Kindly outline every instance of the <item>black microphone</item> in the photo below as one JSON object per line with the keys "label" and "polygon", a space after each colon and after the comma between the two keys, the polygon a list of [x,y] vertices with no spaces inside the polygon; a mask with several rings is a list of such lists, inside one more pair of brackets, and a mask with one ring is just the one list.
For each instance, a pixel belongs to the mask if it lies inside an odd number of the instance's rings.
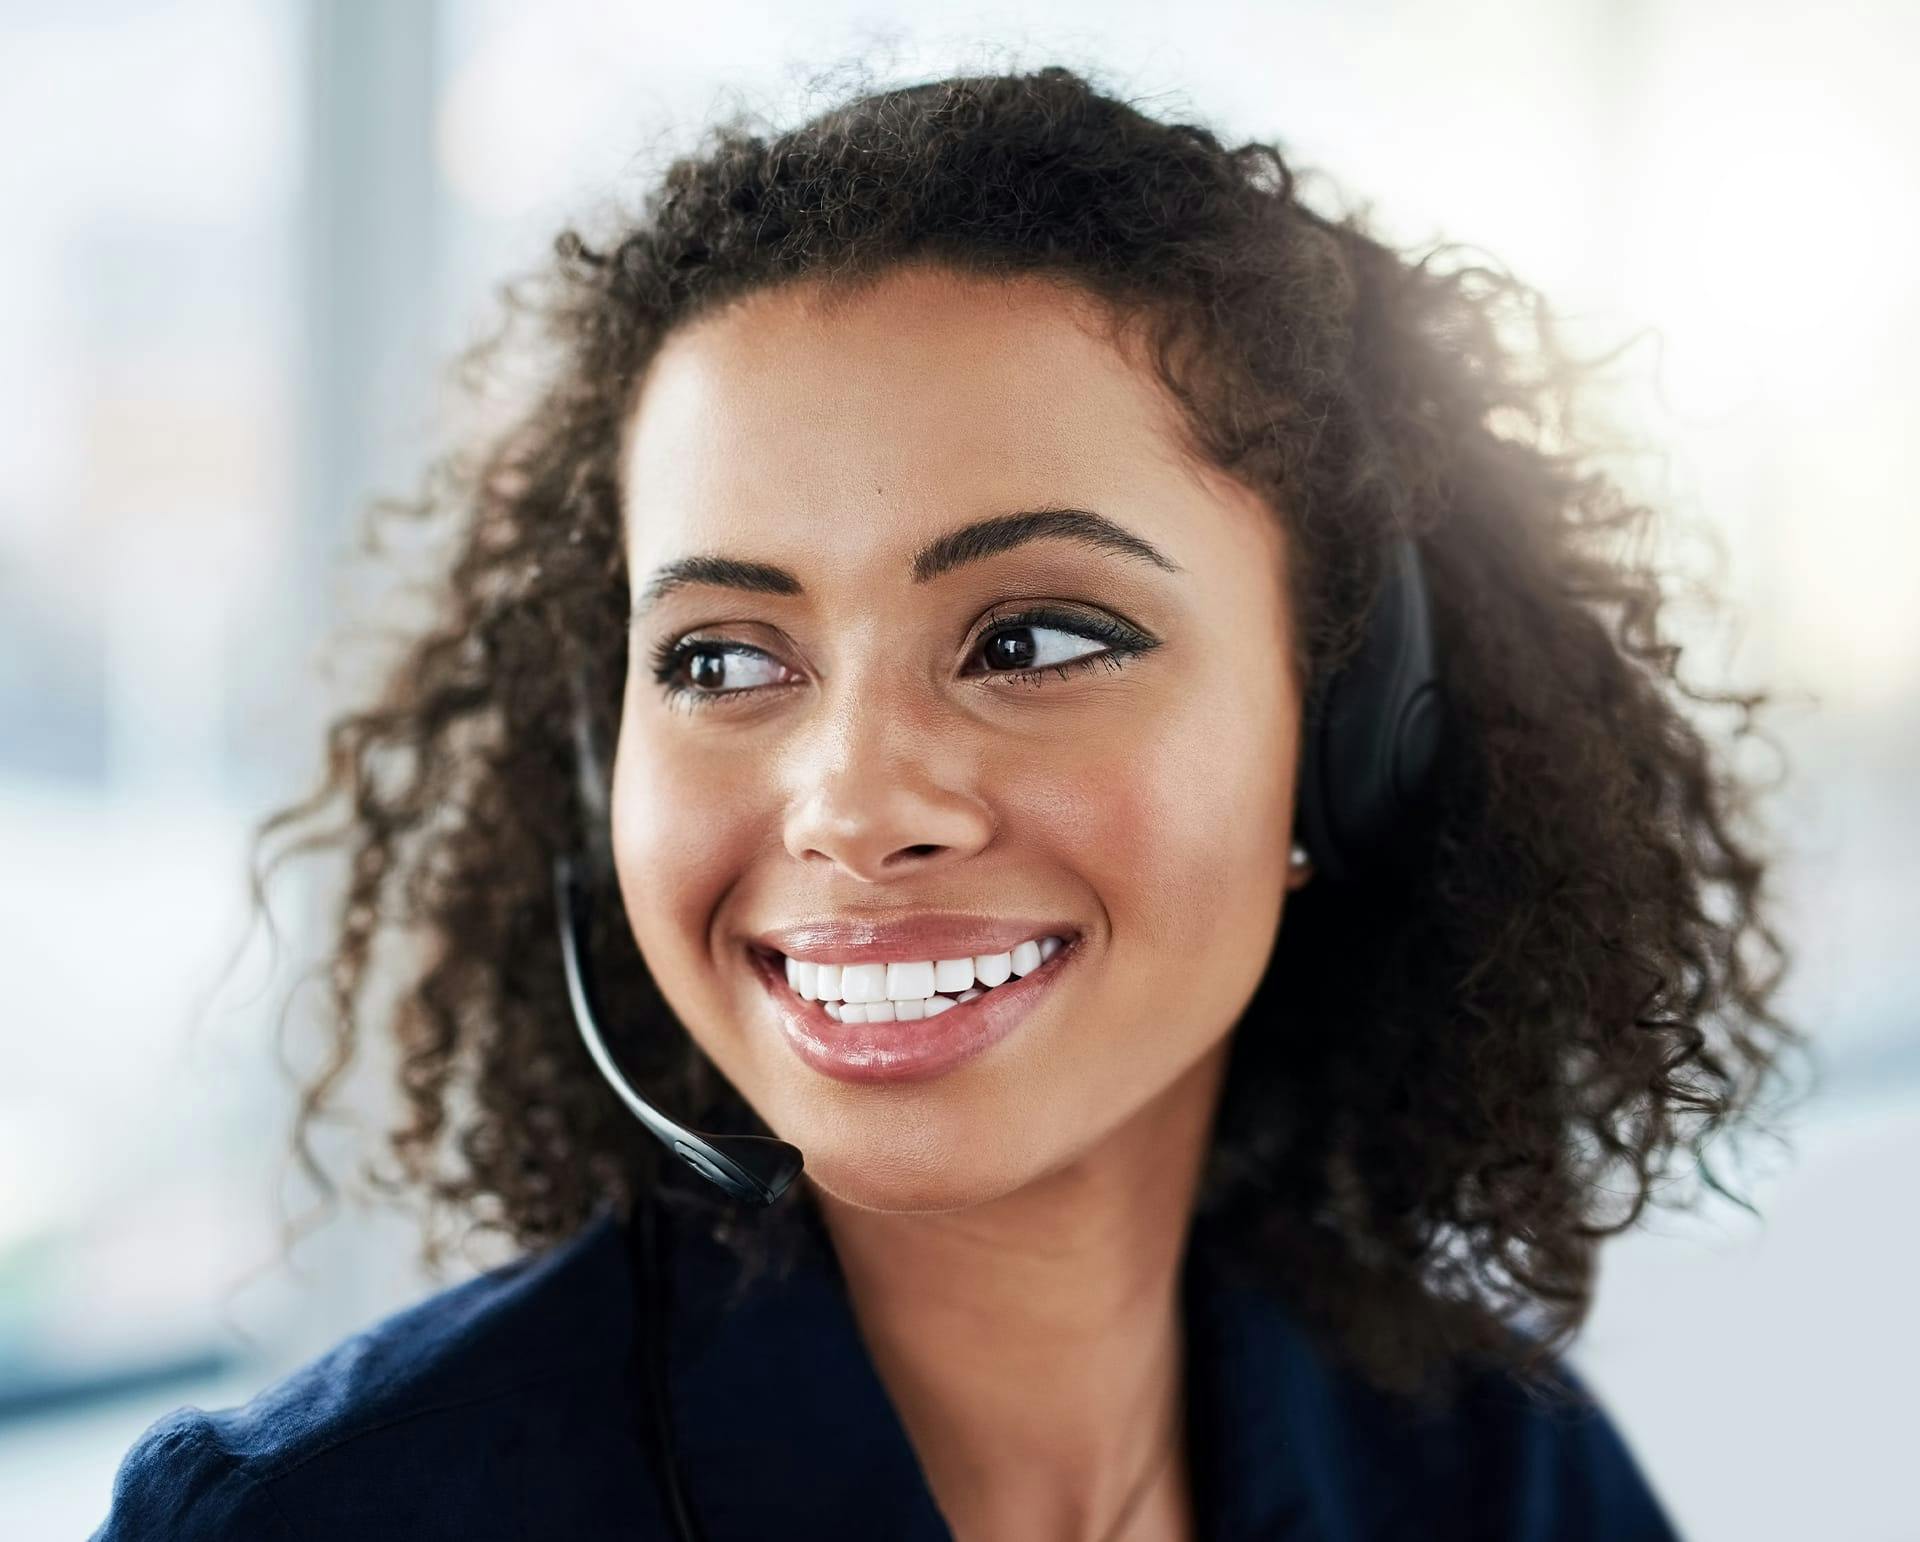
{"label": "black microphone", "polygon": [[[614,1062],[599,1028],[597,999],[588,958],[588,896],[581,878],[581,859],[564,853],[555,857],[553,871],[554,894],[568,993],[577,1027],[598,1069],[644,1126],[687,1166],[737,1199],[765,1207],[777,1200],[803,1168],[803,1154],[793,1144],[768,1136],[702,1134],[672,1120],[639,1094]],[[577,769],[590,849],[602,854],[601,871],[612,872],[605,775],[601,775],[586,704],[585,684],[576,675],[572,679],[575,700],[574,731]]]}

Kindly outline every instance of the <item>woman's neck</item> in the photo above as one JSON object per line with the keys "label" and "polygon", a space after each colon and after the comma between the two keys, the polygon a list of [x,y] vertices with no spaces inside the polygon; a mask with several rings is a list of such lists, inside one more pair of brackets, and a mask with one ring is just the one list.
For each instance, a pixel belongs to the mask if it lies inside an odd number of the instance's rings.
{"label": "woman's neck", "polygon": [[1166,1542],[1190,1536],[1184,1409],[1185,1374],[1180,1266],[1226,1063],[1225,1041],[1144,1110],[1076,1163],[991,1204],[927,1215],[858,1210],[814,1189],[864,1340],[956,1539],[1099,1539],[1150,1468],[1159,1473],[1120,1536]]}

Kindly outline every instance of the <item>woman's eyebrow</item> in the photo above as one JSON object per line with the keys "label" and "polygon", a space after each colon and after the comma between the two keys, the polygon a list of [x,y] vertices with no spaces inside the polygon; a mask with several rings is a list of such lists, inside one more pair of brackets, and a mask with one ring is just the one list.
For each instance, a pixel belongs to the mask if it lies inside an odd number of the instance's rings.
{"label": "woman's eyebrow", "polygon": [[[908,569],[913,583],[923,584],[958,568],[1041,538],[1064,539],[1103,553],[1145,561],[1173,573],[1186,571],[1147,540],[1095,511],[1068,508],[1015,511],[975,521],[938,536],[914,554]],[[666,595],[685,586],[702,585],[789,596],[806,592],[795,574],[776,565],[720,556],[691,556],[670,561],[655,569],[635,605],[630,620],[637,622]]]}

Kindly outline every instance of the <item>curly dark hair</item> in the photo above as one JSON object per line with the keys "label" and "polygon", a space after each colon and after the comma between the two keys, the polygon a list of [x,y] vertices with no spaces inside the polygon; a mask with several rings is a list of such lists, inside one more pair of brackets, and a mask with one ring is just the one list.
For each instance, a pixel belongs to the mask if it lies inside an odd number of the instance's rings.
{"label": "curly dark hair", "polygon": [[[331,1194],[308,1135],[366,1032],[392,1034],[407,1118],[384,1136],[398,1171],[363,1170],[388,1196],[412,1194],[533,1250],[571,1235],[602,1207],[671,1198],[758,1268],[819,1219],[795,1202],[748,1214],[668,1161],[597,1074],[577,1037],[564,991],[549,864],[580,841],[568,677],[582,670],[600,744],[614,740],[628,644],[617,447],[643,371],[673,328],[742,294],[800,280],[846,295],[906,261],[1074,285],[1144,332],[1196,452],[1259,492],[1286,527],[1301,668],[1318,676],[1349,656],[1392,540],[1418,539],[1455,723],[1414,867],[1388,886],[1309,885],[1291,900],[1264,978],[1237,1029],[1196,1217],[1229,1242],[1232,1269],[1283,1296],[1327,1346],[1379,1386],[1415,1390],[1468,1357],[1492,1357],[1525,1379],[1573,1337],[1591,1304],[1599,1242],[1702,1180],[1729,1194],[1705,1158],[1723,1129],[1756,1126],[1799,1031],[1769,1008],[1787,956],[1765,913],[1765,861],[1742,824],[1755,788],[1719,759],[1680,699],[1738,709],[1737,738],[1768,698],[1685,686],[1660,618],[1675,585],[1649,553],[1651,510],[1598,470],[1573,421],[1598,364],[1569,355],[1537,291],[1447,242],[1414,261],[1368,233],[1363,215],[1313,213],[1280,149],[1150,117],[1064,67],[852,93],[798,128],[765,134],[735,113],[598,239],[565,229],[548,266],[502,289],[507,325],[465,357],[488,366],[515,324],[531,319],[552,360],[524,412],[435,461],[418,496],[375,505],[365,530],[377,549],[385,520],[445,519],[451,548],[432,580],[434,615],[405,639],[377,700],[332,722],[322,786],[255,828],[254,895],[262,844],[345,800],[345,819],[284,851],[343,848],[348,870],[328,946],[330,1060],[303,1083],[293,1149]],[[627,931],[616,887],[601,883],[592,946],[614,1049],[641,1085],[696,1128],[765,1133],[767,1128],[672,1016]],[[367,986],[375,945],[388,935],[425,944],[379,1011]]]}

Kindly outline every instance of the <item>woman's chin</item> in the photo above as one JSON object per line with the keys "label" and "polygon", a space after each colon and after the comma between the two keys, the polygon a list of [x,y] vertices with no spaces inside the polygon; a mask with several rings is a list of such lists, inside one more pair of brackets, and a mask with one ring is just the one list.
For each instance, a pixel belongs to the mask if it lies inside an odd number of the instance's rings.
{"label": "woman's chin", "polygon": [[963,1158],[928,1154],[903,1157],[897,1152],[806,1151],[805,1177],[827,1198],[850,1208],[887,1213],[933,1213],[974,1207],[1002,1197],[1022,1186],[1023,1175],[988,1171]]}

